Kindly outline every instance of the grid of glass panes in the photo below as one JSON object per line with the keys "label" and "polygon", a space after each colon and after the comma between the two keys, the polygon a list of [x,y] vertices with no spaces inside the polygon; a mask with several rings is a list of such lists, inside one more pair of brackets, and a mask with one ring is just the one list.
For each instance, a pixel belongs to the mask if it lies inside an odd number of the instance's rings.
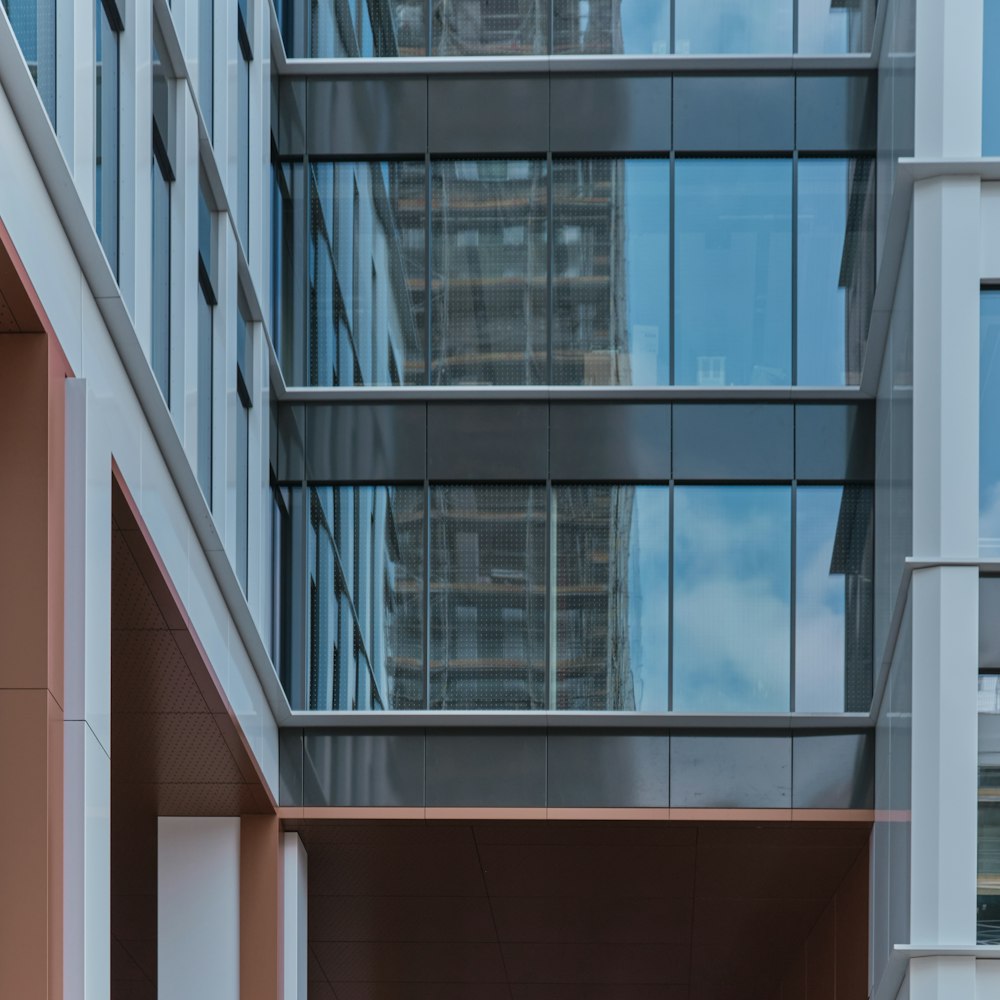
{"label": "grid of glass panes", "polygon": [[[519,484],[479,483],[420,486],[281,486],[276,494],[281,551],[279,633],[285,636],[278,668],[293,708],[686,712],[836,712],[868,710],[872,679],[872,614],[873,490],[865,484]],[[308,610],[303,653],[295,653],[295,611],[305,600]]]}
{"label": "grid of glass panes", "polygon": [[275,328],[287,384],[323,386],[415,384],[454,385],[825,386],[859,383],[874,289],[874,182],[871,158],[769,157],[595,158],[431,160],[429,177],[423,160],[367,163],[276,161],[273,168]]}
{"label": "grid of glass panes", "polygon": [[872,39],[876,0],[832,4],[826,0],[633,0],[321,0],[285,0],[279,6],[279,22],[287,55],[301,58],[421,56],[463,56],[563,54],[632,54],[636,55],[689,54],[831,54],[869,51]]}

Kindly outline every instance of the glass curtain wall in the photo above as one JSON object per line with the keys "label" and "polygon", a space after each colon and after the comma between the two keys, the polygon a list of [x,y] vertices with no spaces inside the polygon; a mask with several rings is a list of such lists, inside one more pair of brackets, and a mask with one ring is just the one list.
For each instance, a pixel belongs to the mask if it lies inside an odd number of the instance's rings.
{"label": "glass curtain wall", "polygon": [[56,0],[0,0],[37,89],[52,126],[56,128]]}
{"label": "glass curtain wall", "polygon": [[118,275],[119,198],[119,100],[120,86],[119,41],[123,23],[115,0],[95,0],[95,228],[113,272]]}
{"label": "glass curtain wall", "polygon": [[273,166],[275,327],[285,380],[289,385],[538,385],[833,386],[859,383],[874,288],[874,184],[871,158],[677,158],[599,158],[555,158],[547,160],[431,160],[429,188],[424,161],[346,162],[276,160]]}
{"label": "glass curtain wall", "polygon": [[[873,499],[871,485],[478,483],[419,486],[278,486],[275,501],[281,589],[279,672],[294,708],[684,712],[866,712],[871,700]],[[305,627],[294,617],[304,603],[308,608]],[[295,636],[304,627],[305,645],[297,648]]]}
{"label": "glass curtain wall", "polygon": [[237,29],[239,56],[237,71],[237,204],[236,209],[238,233],[245,253],[249,258],[250,172],[250,71],[253,54],[247,19],[247,0],[239,0],[237,11]]}
{"label": "glass curtain wall", "polygon": [[321,58],[419,56],[427,54],[429,18],[431,55],[464,56],[559,54],[786,54],[795,51],[807,54],[830,54],[869,51],[871,46],[876,0],[835,3],[824,0],[669,0],[307,0],[282,0],[277,14],[288,56]]}
{"label": "glass curtain wall", "polygon": [[1000,289],[984,289],[981,294],[980,335],[980,420],[979,465],[979,546],[981,556],[993,558],[1000,556]]}
{"label": "glass curtain wall", "polygon": [[152,49],[153,75],[152,188],[151,341],[151,366],[168,406],[170,402],[171,350],[171,195],[174,176],[173,160],[174,150],[174,82],[161,53],[165,51],[158,27],[154,22]]}
{"label": "glass curtain wall", "polygon": [[217,279],[214,228],[214,216],[211,210],[204,177],[199,184],[198,247],[198,290],[197,373],[197,477],[209,506],[213,505],[213,472],[214,344],[214,318],[217,301]]}
{"label": "glass curtain wall", "polygon": [[214,85],[215,79],[214,52],[215,30],[214,32],[215,0],[199,0],[197,7],[198,13],[198,64],[197,68],[198,102],[210,140],[214,139]]}
{"label": "glass curtain wall", "polygon": [[237,313],[237,359],[236,382],[237,399],[236,454],[236,564],[237,575],[245,594],[248,588],[249,550],[249,537],[250,434],[249,430],[252,401],[251,388],[253,384],[253,347],[250,324],[246,317],[244,304],[240,301]]}

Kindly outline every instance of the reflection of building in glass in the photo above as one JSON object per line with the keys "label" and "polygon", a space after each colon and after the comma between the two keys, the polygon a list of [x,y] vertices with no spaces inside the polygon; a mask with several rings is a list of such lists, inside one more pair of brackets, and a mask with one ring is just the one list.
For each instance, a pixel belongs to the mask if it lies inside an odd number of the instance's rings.
{"label": "reflection of building in glass", "polygon": [[432,0],[433,55],[470,56],[494,54],[542,54],[548,51],[548,36],[549,6],[545,0]]}

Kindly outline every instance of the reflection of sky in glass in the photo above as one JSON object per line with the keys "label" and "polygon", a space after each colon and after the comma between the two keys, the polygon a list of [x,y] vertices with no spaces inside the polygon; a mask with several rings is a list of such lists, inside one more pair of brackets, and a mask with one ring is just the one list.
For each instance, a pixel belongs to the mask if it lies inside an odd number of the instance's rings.
{"label": "reflection of sky in glass", "polygon": [[623,41],[623,52],[627,54],[665,54],[669,52],[670,38],[670,11],[669,0],[624,0],[621,5],[621,22]]}
{"label": "reflection of sky in glass", "polygon": [[[798,0],[798,52],[807,54],[830,53],[843,53],[852,51],[849,29],[849,16],[859,16],[845,6],[835,7],[830,0]],[[859,5],[867,11],[867,3],[862,0]]]}
{"label": "reflection of sky in glass", "polygon": [[979,485],[980,533],[980,554],[991,557],[1000,556],[1000,291],[985,291],[981,293],[980,368],[980,480]]}
{"label": "reflection of sky in glass", "polygon": [[983,36],[984,40],[983,63],[982,130],[982,151],[985,156],[1000,156],[1000,0],[984,0],[983,9]]}
{"label": "reflection of sky in glass", "polygon": [[792,0],[676,0],[675,51],[680,54],[697,53],[786,53],[792,51]]}
{"label": "reflection of sky in glass", "polygon": [[789,706],[791,502],[788,486],[689,486],[675,488],[673,709],[685,712],[786,712]]}
{"label": "reflection of sky in glass", "polygon": [[845,600],[845,577],[831,572],[834,543],[844,487],[828,486],[824,487],[799,487],[796,498],[796,621],[795,625],[796,673],[795,707],[798,712],[840,712],[844,710]]}
{"label": "reflection of sky in glass", "polygon": [[849,160],[800,160],[798,178],[798,237],[797,382],[801,385],[843,385],[845,381],[845,312],[846,292],[839,282],[847,221],[847,195]]}
{"label": "reflection of sky in glass", "polygon": [[675,382],[685,385],[786,385],[790,383],[791,328],[791,208],[792,167],[789,159],[695,159],[676,162],[675,329]]}

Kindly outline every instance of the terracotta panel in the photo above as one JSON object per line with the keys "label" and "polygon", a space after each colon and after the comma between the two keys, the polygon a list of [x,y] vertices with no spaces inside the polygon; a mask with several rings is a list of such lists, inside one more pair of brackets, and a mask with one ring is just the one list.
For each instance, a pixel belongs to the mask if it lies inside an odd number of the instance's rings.
{"label": "terracotta panel", "polygon": [[240,827],[240,1000],[275,1000],[280,996],[282,977],[281,955],[282,895],[280,844],[280,824],[276,816],[243,816]]}
{"label": "terracotta panel", "polygon": [[835,903],[831,902],[813,929],[806,944],[807,1000],[836,1000],[836,934]]}
{"label": "terracotta panel", "polygon": [[52,337],[53,333],[51,325],[43,309],[25,268],[17,253],[7,229],[0,220],[0,286],[12,318],[12,327],[22,333],[45,333]]}
{"label": "terracotta panel", "polygon": [[799,898],[830,899],[857,855],[855,848],[824,848],[748,846],[733,844],[725,847],[713,846],[699,850],[698,896],[722,898],[736,895],[765,898]]}
{"label": "terracotta panel", "polygon": [[612,822],[595,822],[561,821],[557,823],[476,823],[473,828],[478,843],[482,845],[603,845],[609,847],[654,847],[669,851],[676,847],[693,846],[699,835],[697,826],[659,822],[654,823],[616,820]]}

